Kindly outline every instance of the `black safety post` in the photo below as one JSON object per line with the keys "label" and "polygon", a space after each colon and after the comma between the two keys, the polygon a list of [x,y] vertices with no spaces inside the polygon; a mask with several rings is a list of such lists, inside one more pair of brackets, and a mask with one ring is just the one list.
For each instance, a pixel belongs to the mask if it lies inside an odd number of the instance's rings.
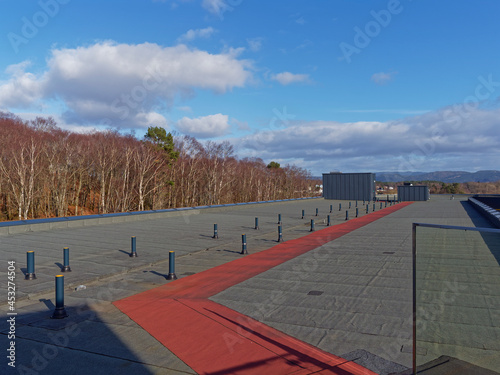
{"label": "black safety post", "polygon": [[282,227],[280,224],[278,227],[278,241],[276,242],[284,242],[283,237],[282,231]]}
{"label": "black safety post", "polygon": [[27,254],[27,272],[25,278],[25,280],[31,280],[36,279],[35,270],[35,264],[34,255],[35,255],[34,251],[28,251]]}
{"label": "black safety post", "polygon": [[131,257],[136,257],[138,256],[136,250],[136,238],[137,237],[133,236],[131,238],[131,253],[128,255]]}
{"label": "black safety post", "polygon": [[67,247],[63,248],[63,267],[61,270],[61,272],[71,272],[71,269],[69,265],[69,249],[70,248]]}
{"label": "black safety post", "polygon": [[68,317],[67,313],[64,306],[64,275],[55,275],[55,292],[56,306],[52,316],[50,317],[53,319],[62,319]]}
{"label": "black safety post", "polygon": [[240,254],[248,254],[247,248],[246,235],[247,234],[242,234],[242,250]]}
{"label": "black safety post", "polygon": [[173,251],[169,251],[169,272],[166,278],[168,280],[176,280],[177,278],[177,277],[175,273],[175,252]]}

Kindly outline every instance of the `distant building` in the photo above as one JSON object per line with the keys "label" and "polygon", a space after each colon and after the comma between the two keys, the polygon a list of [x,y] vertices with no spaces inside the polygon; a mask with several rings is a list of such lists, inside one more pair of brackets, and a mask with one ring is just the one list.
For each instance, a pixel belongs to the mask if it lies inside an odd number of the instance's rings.
{"label": "distant building", "polygon": [[430,194],[428,185],[414,185],[406,183],[402,186],[398,186],[398,191],[397,195],[399,201],[426,201],[430,199]]}
{"label": "distant building", "polygon": [[370,201],[374,199],[376,194],[375,177],[375,173],[351,173],[331,172],[323,174],[323,196],[325,199],[348,200],[361,200]]}

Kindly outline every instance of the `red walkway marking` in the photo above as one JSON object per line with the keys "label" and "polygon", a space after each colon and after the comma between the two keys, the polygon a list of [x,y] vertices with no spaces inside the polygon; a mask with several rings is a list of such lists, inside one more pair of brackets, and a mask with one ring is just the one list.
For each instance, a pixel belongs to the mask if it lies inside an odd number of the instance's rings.
{"label": "red walkway marking", "polygon": [[140,325],[194,370],[200,374],[224,375],[235,374],[291,374],[298,375],[307,374],[370,375],[374,373],[354,363],[323,351],[226,307],[211,301],[208,298],[228,288],[331,241],[411,204],[406,202],[377,211],[365,216],[317,231],[301,238],[281,243],[267,250],[247,256],[213,268],[115,302],[117,307]]}

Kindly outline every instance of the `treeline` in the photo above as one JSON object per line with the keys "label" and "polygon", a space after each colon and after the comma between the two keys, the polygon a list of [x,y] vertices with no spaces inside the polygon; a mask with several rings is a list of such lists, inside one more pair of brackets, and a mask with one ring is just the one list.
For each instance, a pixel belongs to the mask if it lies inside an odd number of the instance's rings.
{"label": "treeline", "polygon": [[52,118],[38,118],[33,121],[26,122],[10,114],[0,113],[0,220],[9,220],[145,210],[303,197],[316,195],[315,186],[320,182],[311,180],[309,171],[293,166],[281,167],[276,161],[266,165],[260,158],[238,159],[231,144],[225,141],[219,143],[211,141],[202,143],[189,136],[176,137],[159,127],[150,127],[143,140],[139,140],[131,135],[124,135],[112,130],[82,134],[61,130]]}
{"label": "treeline", "polygon": [[495,182],[477,182],[455,183],[450,183],[434,182],[429,184],[431,194],[500,194],[500,181]]}
{"label": "treeline", "polygon": [[[438,181],[406,181],[415,185],[427,185],[429,188],[430,194],[500,194],[500,181],[494,182],[481,182],[451,183],[446,183]],[[378,182],[376,186],[386,186],[390,185],[394,187],[393,192],[397,192],[396,188],[397,184],[402,186],[403,182],[394,183],[384,182],[385,183]],[[383,193],[391,193],[388,190]]]}

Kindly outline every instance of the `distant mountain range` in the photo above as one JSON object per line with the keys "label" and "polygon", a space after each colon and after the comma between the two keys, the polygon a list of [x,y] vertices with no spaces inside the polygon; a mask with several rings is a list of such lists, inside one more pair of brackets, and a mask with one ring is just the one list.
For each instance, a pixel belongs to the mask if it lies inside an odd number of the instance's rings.
{"label": "distant mountain range", "polygon": [[500,180],[500,171],[494,170],[485,170],[472,173],[464,171],[447,171],[425,172],[405,172],[401,173],[395,172],[376,172],[376,180],[382,182],[422,181],[438,181],[447,183],[476,182],[495,182]]}

